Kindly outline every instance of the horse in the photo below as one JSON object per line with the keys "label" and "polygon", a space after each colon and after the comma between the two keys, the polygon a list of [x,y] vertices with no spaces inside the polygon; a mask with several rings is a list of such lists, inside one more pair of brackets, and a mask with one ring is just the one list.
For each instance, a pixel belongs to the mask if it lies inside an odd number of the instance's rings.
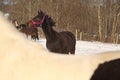
{"label": "horse", "polygon": [[36,40],[34,41],[39,40],[38,33],[38,29],[37,28],[29,27],[25,24],[20,24],[18,27],[19,31],[26,34],[27,38],[29,34],[30,36],[31,34],[31,39]]}
{"label": "horse", "polygon": [[[96,54],[92,54],[86,55],[82,54],[75,56],[77,55],[64,55],[52,53],[47,51],[39,44],[30,40],[25,38],[22,34],[13,27],[9,21],[5,19],[1,13],[0,16],[0,28],[1,32],[0,37],[0,80],[90,80],[90,79],[98,65],[104,63],[104,62],[113,60],[118,59],[120,58],[120,51],[111,52],[107,52]],[[115,80],[117,79],[113,75],[109,76],[106,77],[110,77],[113,76],[113,79],[111,80]],[[116,66],[111,69],[115,68],[116,71]],[[116,80],[119,80],[120,80],[120,77],[119,79]],[[111,66],[113,66],[112,64]],[[120,69],[119,67],[118,69]]]}
{"label": "horse", "polygon": [[29,27],[25,24],[22,24],[18,25],[18,23],[16,19],[15,18],[12,22],[12,23],[16,29],[17,29],[21,32],[25,34],[26,34],[27,38],[29,34],[31,37],[31,39],[36,40],[34,41],[39,40],[38,33],[38,29],[37,28],[33,28]]}
{"label": "horse", "polygon": [[55,23],[52,18],[48,16],[48,15],[41,11],[38,11],[38,15],[37,15],[28,22],[28,26],[31,27],[41,27],[45,35],[46,39],[46,46],[49,51],[57,53],[67,54],[72,53],[70,54],[75,54],[76,39],[75,38],[74,34],[72,32],[66,31],[58,32],[53,29],[53,26],[55,26]]}
{"label": "horse", "polygon": [[120,80],[120,58],[118,59],[117,59],[105,62],[99,65],[97,69],[95,71],[90,80]]}

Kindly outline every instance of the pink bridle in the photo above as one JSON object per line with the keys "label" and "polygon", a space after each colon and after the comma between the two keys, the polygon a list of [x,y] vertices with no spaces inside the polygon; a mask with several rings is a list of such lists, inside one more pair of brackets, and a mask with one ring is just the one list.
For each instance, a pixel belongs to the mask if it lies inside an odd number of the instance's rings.
{"label": "pink bridle", "polygon": [[38,27],[40,27],[36,25],[40,25],[44,22],[45,16],[45,14],[40,22],[36,22],[33,20],[31,20],[35,28]]}

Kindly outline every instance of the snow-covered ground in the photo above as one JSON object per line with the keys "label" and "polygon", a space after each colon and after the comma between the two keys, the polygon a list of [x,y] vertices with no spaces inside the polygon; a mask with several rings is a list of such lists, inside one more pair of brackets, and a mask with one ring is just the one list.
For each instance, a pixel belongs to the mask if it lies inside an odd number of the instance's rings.
{"label": "snow-covered ground", "polygon": [[[74,53],[79,54],[94,54],[108,51],[120,51],[120,44],[113,44],[107,43],[95,42],[81,41],[77,41],[76,44],[76,52]],[[46,47],[45,43],[46,45],[46,39],[41,39],[37,42],[40,43],[47,51]]]}

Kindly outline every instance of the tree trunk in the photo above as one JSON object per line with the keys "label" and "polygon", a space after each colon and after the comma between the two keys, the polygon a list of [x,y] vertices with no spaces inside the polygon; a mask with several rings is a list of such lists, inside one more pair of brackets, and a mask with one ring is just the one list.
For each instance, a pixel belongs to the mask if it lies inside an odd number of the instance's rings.
{"label": "tree trunk", "polygon": [[102,30],[101,21],[100,8],[100,0],[97,2],[99,3],[98,8],[98,25],[99,29],[98,27],[99,31],[99,38],[101,42],[102,40]]}
{"label": "tree trunk", "polygon": [[115,43],[116,39],[116,35],[117,31],[116,33],[117,28],[117,24],[119,15],[115,14],[114,17],[113,25],[112,29],[111,38],[113,43]]}
{"label": "tree trunk", "polygon": [[32,14],[31,9],[31,2],[30,0],[28,5],[29,5],[28,11],[29,9],[29,21],[31,18],[31,12]]}

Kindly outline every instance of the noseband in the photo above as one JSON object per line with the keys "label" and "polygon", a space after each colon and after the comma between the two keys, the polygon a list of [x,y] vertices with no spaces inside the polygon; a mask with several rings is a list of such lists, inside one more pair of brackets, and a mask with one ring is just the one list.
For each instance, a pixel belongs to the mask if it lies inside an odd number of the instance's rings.
{"label": "noseband", "polygon": [[34,27],[36,28],[43,25],[41,24],[43,23],[45,19],[45,14],[40,22],[36,22],[33,20],[31,20],[33,24]]}

